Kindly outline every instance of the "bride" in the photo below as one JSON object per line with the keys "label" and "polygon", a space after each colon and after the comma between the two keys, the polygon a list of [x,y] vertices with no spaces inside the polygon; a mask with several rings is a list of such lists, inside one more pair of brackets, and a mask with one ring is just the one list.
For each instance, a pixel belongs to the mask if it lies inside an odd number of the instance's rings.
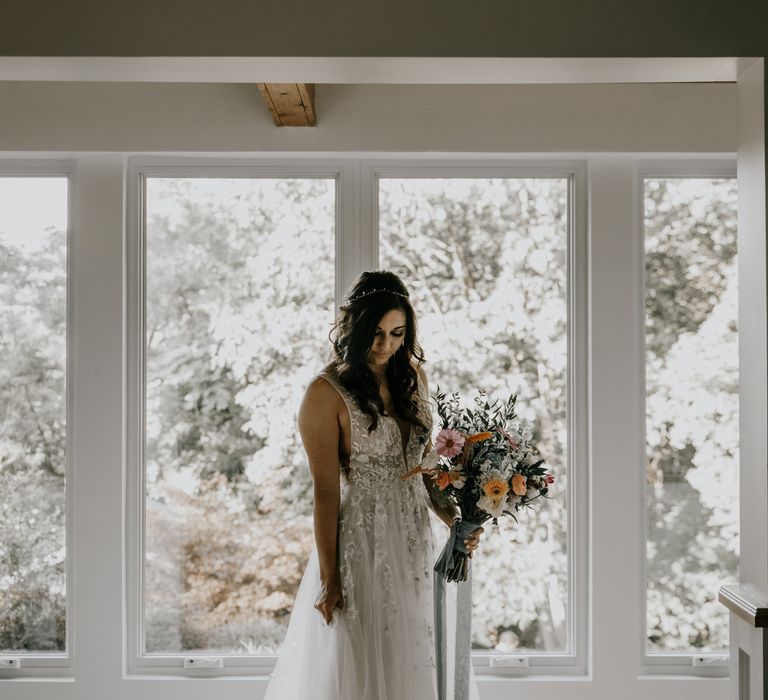
{"label": "bride", "polygon": [[[332,330],[331,360],[308,385],[299,410],[298,425],[314,483],[314,518],[315,544],[299,588],[281,652],[264,700],[433,700],[437,697],[433,629],[433,570],[435,551],[428,507],[449,527],[457,513],[452,505],[442,502],[429,477],[403,480],[401,476],[420,463],[431,447],[432,422],[427,377],[421,366],[424,358],[416,336],[416,321],[405,284],[390,271],[364,271],[349,291]],[[465,542],[472,556],[483,528],[476,529]],[[478,696],[473,682],[472,697]]]}

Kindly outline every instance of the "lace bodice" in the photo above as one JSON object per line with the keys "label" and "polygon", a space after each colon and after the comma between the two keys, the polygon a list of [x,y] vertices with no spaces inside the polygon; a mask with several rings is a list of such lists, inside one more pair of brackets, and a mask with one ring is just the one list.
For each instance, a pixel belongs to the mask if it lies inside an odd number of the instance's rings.
{"label": "lace bodice", "polygon": [[[420,475],[402,480],[404,474],[420,463],[431,432],[432,419],[427,392],[419,376],[417,388],[418,414],[429,430],[423,430],[413,424],[404,450],[400,428],[393,416],[380,416],[376,429],[369,433],[370,418],[360,410],[355,400],[331,374],[322,373],[338,390],[349,410],[351,430],[351,446],[348,475],[344,476],[339,517],[339,559],[342,584],[346,594],[354,590],[354,569],[359,566],[363,551],[375,552],[381,559],[373,562],[373,568],[379,573],[384,606],[394,605],[392,572],[387,559],[391,549],[391,538],[397,531],[404,550],[407,554],[414,577],[420,582],[417,596],[430,589],[431,565],[434,555],[431,541],[424,541],[429,527],[428,494]],[[358,611],[354,594],[347,596],[346,618],[355,625]]]}
{"label": "lace bodice", "polygon": [[349,411],[351,431],[351,448],[348,475],[346,479],[347,483],[358,483],[360,487],[379,487],[386,483],[401,482],[400,477],[413,467],[420,463],[431,431],[432,418],[428,396],[418,373],[417,398],[420,418],[429,428],[425,431],[414,425],[411,428],[405,449],[403,449],[402,435],[396,419],[391,416],[380,416],[377,428],[369,433],[370,418],[360,410],[354,398],[339,382],[334,376],[327,372],[323,372],[319,375],[331,382],[341,395]]}

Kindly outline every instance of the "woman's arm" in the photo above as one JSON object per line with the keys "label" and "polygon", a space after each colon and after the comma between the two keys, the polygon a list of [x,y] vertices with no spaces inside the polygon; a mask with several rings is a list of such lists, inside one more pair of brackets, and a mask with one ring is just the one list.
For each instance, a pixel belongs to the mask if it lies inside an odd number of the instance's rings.
{"label": "woman's arm", "polygon": [[340,479],[338,402],[341,398],[336,390],[324,379],[316,378],[308,386],[299,409],[298,418],[298,427],[307,456],[314,486],[314,531],[319,561],[322,589],[315,606],[321,612],[327,623],[331,622],[333,609],[343,604],[337,557],[337,537],[340,500]]}
{"label": "woman's arm", "polygon": [[[431,508],[440,519],[450,528],[454,519],[460,515],[458,508],[446,498],[442,498],[442,494],[430,476],[426,474],[421,474],[429,496]],[[429,387],[425,371],[420,365],[417,369],[426,392],[429,397]],[[431,436],[422,456],[422,459],[432,451],[433,445]]]}
{"label": "woman's arm", "polygon": [[459,517],[460,514],[457,507],[451,501],[440,499],[441,493],[436,485],[428,475],[422,474],[424,483],[429,495],[430,502],[432,509],[441,520],[450,528],[455,518]]}

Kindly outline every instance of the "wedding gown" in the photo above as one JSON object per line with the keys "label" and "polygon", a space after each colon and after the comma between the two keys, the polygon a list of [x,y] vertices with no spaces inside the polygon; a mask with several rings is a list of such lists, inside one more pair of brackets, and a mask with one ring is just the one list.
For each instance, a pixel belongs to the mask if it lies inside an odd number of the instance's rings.
{"label": "wedding gown", "polygon": [[[405,448],[400,428],[392,416],[379,416],[378,428],[368,434],[369,419],[335,377],[323,371],[320,375],[339,391],[350,413],[351,449],[348,477],[344,477],[339,515],[338,552],[344,607],[334,610],[332,623],[328,626],[314,606],[320,587],[318,554],[314,546],[297,593],[289,625],[264,700],[437,700],[435,649],[433,634],[433,567],[435,560],[435,533],[428,506],[428,495],[420,476],[404,480],[399,477],[420,463],[429,433],[419,433],[412,425]],[[427,392],[418,378],[418,401],[421,420],[431,428],[432,420]],[[455,584],[448,585],[448,629],[449,651],[453,640],[451,607],[455,605]],[[448,654],[448,697],[452,697],[453,653]],[[470,699],[478,699],[474,676],[470,677]],[[442,536],[447,537],[447,529],[441,522]]]}

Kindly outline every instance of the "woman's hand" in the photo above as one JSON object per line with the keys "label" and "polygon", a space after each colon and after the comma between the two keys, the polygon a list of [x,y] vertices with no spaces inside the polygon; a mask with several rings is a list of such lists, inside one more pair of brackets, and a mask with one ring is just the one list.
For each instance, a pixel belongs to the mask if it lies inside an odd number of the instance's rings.
{"label": "woman's hand", "polygon": [[479,544],[480,535],[484,532],[484,528],[480,527],[471,532],[468,537],[468,538],[463,541],[469,551],[469,558],[472,558],[473,553],[477,548]]}
{"label": "woman's hand", "polygon": [[333,610],[336,608],[342,609],[344,604],[342,589],[338,576],[335,576],[327,580],[321,581],[321,588],[313,608],[318,610],[325,620],[326,624],[330,625],[333,618]]}

